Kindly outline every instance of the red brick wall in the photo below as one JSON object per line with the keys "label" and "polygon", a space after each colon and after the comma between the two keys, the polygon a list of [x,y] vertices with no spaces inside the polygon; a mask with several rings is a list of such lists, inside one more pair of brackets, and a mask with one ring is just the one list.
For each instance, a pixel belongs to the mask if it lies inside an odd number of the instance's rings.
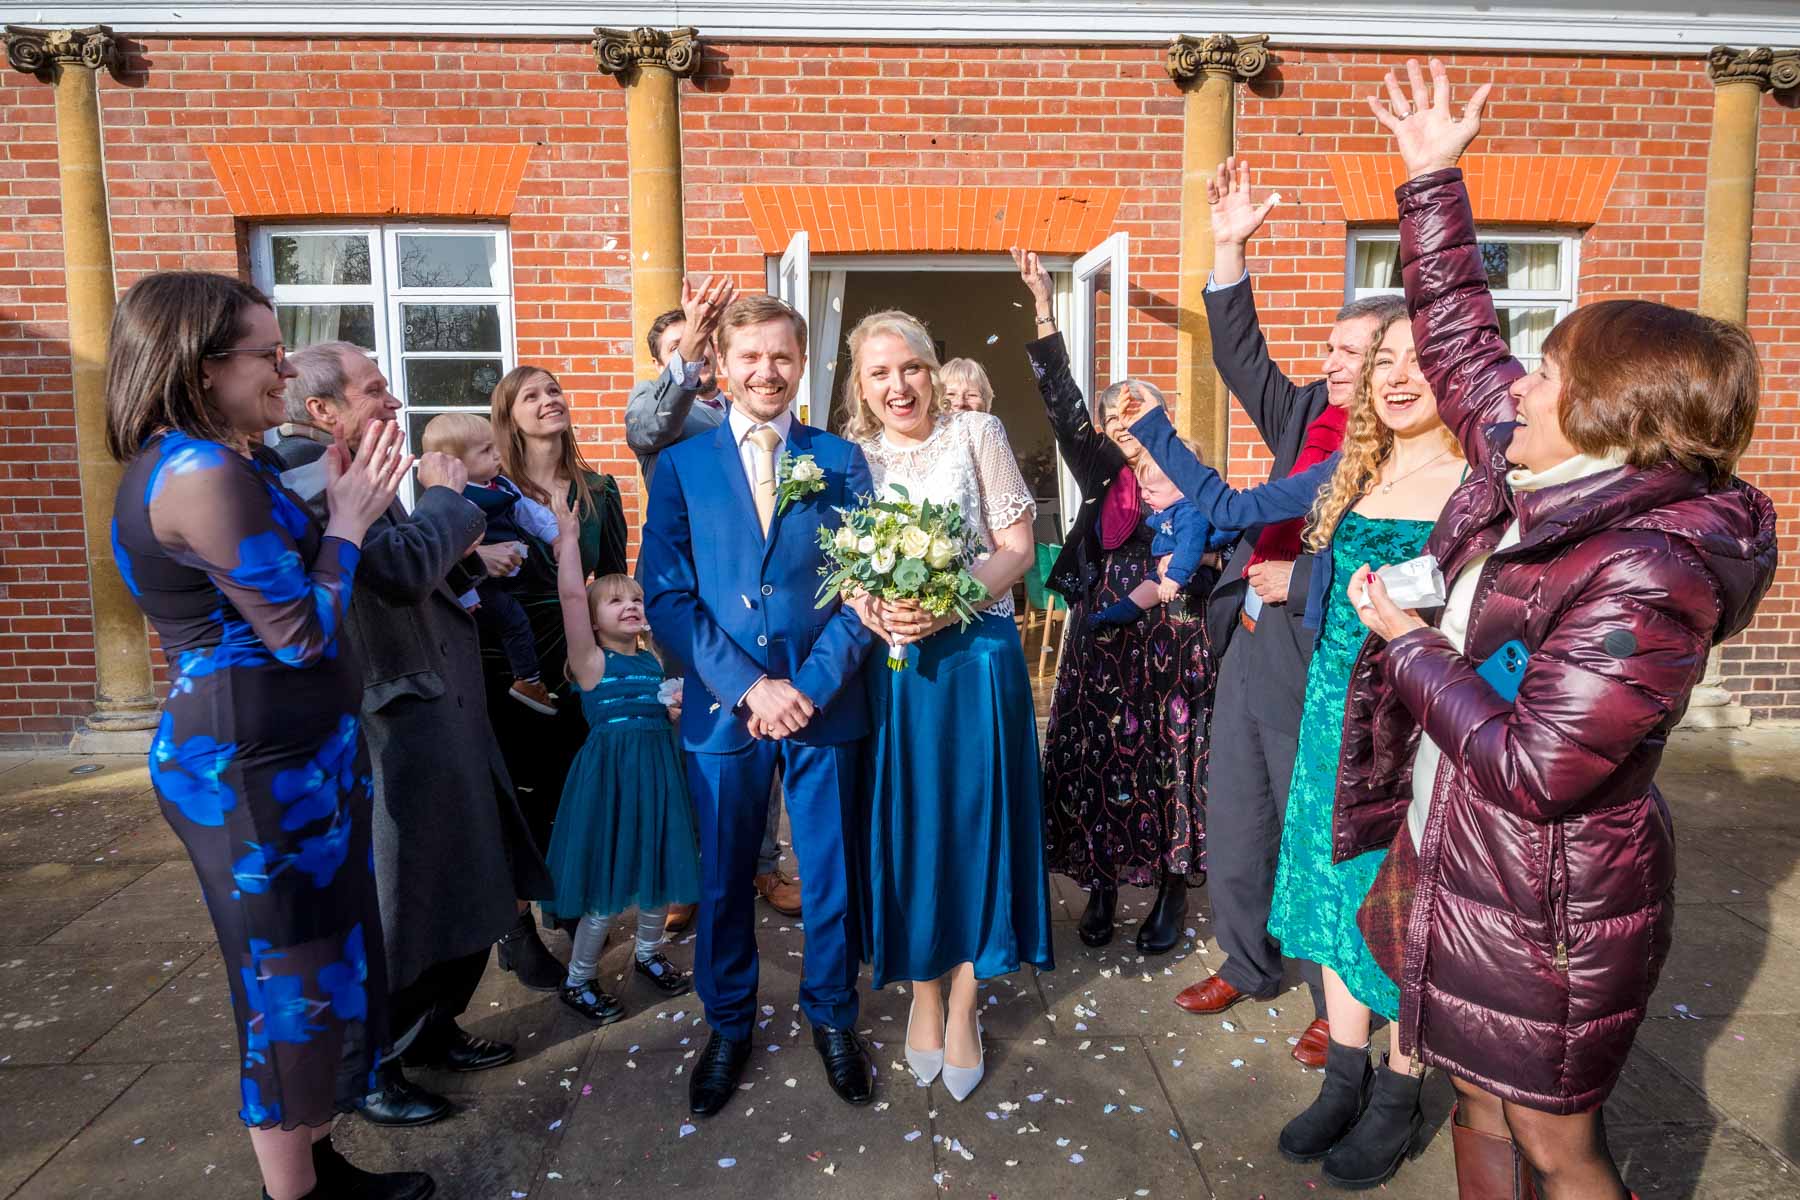
{"label": "red brick wall", "polygon": [[[554,369],[571,392],[591,456],[623,479],[635,514],[634,476],[619,422],[631,370],[624,108],[620,84],[598,73],[584,43],[149,39],[135,46],[127,81],[101,84],[119,284],[163,266],[241,271],[243,237],[198,149],[217,142],[525,142],[535,146],[511,225],[518,358]],[[764,260],[736,191],[742,182],[947,187],[996,182],[1130,187],[1116,226],[1132,234],[1133,373],[1173,387],[1182,105],[1155,48],[831,47],[714,43],[700,77],[683,87],[683,142],[690,272],[730,271],[747,288],[762,287]],[[17,133],[0,152],[0,543],[0,744],[60,738],[84,710],[93,686],[68,392],[51,100],[48,87],[12,72],[0,81],[0,114]],[[1451,57],[1453,77],[1488,68],[1500,75],[1484,149],[1497,153],[1610,153],[1626,160],[1605,218],[1582,239],[1581,296],[1637,295],[1694,303],[1711,92],[1700,61]],[[1299,378],[1316,369],[1317,345],[1343,293],[1345,229],[1320,154],[1386,150],[1359,98],[1399,56],[1282,50],[1279,68],[1239,96],[1238,145],[1286,201],[1254,250],[1262,305],[1275,352]],[[1791,512],[1800,477],[1786,472],[1800,446],[1800,307],[1778,285],[1800,267],[1800,113],[1765,100],[1751,324],[1769,368],[1764,425],[1745,470]],[[1800,572],[1784,571],[1755,630],[1729,653],[1747,699],[1763,712],[1800,716],[1800,671],[1794,651]],[[1253,433],[1241,421],[1233,427],[1233,474],[1260,474]]]}

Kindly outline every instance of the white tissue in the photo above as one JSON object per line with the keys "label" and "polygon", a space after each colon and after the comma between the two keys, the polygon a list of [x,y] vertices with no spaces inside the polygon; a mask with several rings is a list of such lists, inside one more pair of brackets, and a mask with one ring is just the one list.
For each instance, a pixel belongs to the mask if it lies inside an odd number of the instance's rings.
{"label": "white tissue", "polygon": [[[1382,566],[1376,572],[1383,582],[1393,603],[1403,609],[1438,608],[1446,603],[1447,594],[1443,577],[1435,558],[1429,554],[1404,562]],[[1359,606],[1367,601],[1365,588],[1358,602]]]}

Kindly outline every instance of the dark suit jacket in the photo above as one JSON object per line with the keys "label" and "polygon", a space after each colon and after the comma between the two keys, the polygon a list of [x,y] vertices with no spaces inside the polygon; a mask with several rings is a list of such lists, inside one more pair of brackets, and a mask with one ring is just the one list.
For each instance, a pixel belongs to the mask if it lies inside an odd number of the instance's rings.
{"label": "dark suit jacket", "polygon": [[[1214,364],[1275,458],[1269,480],[1288,476],[1304,444],[1305,430],[1327,407],[1327,383],[1322,379],[1303,385],[1295,384],[1273,362],[1257,318],[1249,274],[1235,285],[1205,293],[1204,301],[1212,334]],[[1290,732],[1298,730],[1303,703],[1305,677],[1316,635],[1303,623],[1316,556],[1303,550],[1295,561],[1286,605],[1264,605],[1254,641],[1259,667],[1252,677],[1267,681],[1254,697],[1244,697],[1256,719]],[[1222,653],[1236,628],[1248,585],[1243,575],[1262,527],[1246,528],[1208,604],[1208,622],[1216,653]]]}
{"label": "dark suit jacket", "polygon": [[629,396],[625,419],[627,444],[636,456],[644,479],[645,495],[649,493],[660,452],[677,443],[715,428],[724,421],[723,394],[720,409],[698,401],[696,393],[685,388],[666,367],[654,379],[637,383]]}

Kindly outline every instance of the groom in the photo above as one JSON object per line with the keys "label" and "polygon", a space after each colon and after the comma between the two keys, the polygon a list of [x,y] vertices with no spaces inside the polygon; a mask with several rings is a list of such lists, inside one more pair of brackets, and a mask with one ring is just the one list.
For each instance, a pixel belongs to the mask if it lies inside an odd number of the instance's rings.
{"label": "groom", "polygon": [[[806,916],[801,1001],[833,1089],[850,1104],[866,1104],[873,1096],[869,1058],[854,1033],[860,949],[859,871],[853,869],[855,760],[870,723],[857,673],[873,639],[854,612],[839,604],[814,608],[822,561],[817,530],[839,522],[833,510],[872,490],[868,465],[854,445],[794,420],[790,409],[805,366],[806,325],[799,313],[775,298],[759,295],[734,300],[720,318],[716,347],[733,404],[718,430],[665,449],[652,482],[642,554],[648,613],[656,639],[679,661],[686,678],[681,730],[700,827],[702,886],[696,953],[696,985],[713,1033],[689,1080],[692,1112],[712,1116],[731,1099],[749,1054],[758,979],[752,883],[776,772],[783,779]],[[784,455],[810,456],[823,471],[824,488],[794,497],[779,514],[779,465]]]}

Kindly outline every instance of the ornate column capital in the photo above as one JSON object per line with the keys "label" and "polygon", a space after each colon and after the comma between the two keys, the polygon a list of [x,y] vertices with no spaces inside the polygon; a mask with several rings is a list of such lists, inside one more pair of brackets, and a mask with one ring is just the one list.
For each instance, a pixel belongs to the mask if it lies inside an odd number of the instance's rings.
{"label": "ornate column capital", "polygon": [[1725,46],[1716,46],[1708,53],[1708,75],[1715,86],[1730,83],[1753,83],[1761,90],[1787,91],[1800,89],[1800,50],[1775,51],[1768,47],[1759,47],[1740,50]]}
{"label": "ornate column capital", "polygon": [[598,69],[603,73],[625,77],[643,66],[665,68],[679,78],[693,75],[699,67],[701,47],[697,28],[680,27],[665,31],[646,26],[630,30],[596,28],[592,45],[595,51]]}
{"label": "ornate column capital", "polygon": [[1165,66],[1167,73],[1178,84],[1186,86],[1209,75],[1225,77],[1235,82],[1246,82],[1261,74],[1270,64],[1271,56],[1267,48],[1268,35],[1249,35],[1241,37],[1225,34],[1211,34],[1200,40],[1188,35],[1177,35],[1169,44]]}
{"label": "ornate column capital", "polygon": [[33,75],[50,74],[65,66],[78,66],[93,70],[116,70],[121,60],[120,48],[109,26],[77,28],[43,29],[6,25],[4,36],[7,59],[13,69]]}

